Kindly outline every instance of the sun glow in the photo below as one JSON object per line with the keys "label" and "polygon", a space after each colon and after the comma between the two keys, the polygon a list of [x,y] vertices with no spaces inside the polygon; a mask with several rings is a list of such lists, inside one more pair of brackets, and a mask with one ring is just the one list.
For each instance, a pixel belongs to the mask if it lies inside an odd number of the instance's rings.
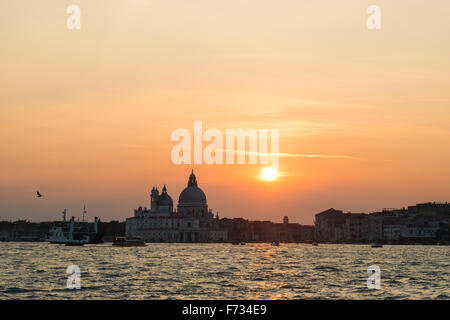
{"label": "sun glow", "polygon": [[277,171],[274,169],[270,167],[268,168],[264,168],[262,171],[262,176],[264,180],[269,181],[273,181],[277,176]]}

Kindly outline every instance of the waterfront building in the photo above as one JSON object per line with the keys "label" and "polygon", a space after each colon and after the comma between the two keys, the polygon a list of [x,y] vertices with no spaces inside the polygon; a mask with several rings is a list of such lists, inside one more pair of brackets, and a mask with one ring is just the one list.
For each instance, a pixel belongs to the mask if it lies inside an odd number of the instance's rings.
{"label": "waterfront building", "polygon": [[141,237],[147,242],[217,242],[226,241],[228,238],[226,230],[220,228],[218,212],[214,217],[212,210],[208,208],[206,196],[202,189],[199,188],[196,177],[193,170],[188,179],[187,187],[180,193],[177,210],[174,210],[173,201],[167,190],[167,188],[164,184],[161,194],[157,187],[153,187],[150,196],[150,209],[140,207],[134,211],[134,216],[130,218],[126,219],[126,237]]}
{"label": "waterfront building", "polygon": [[345,216],[342,211],[331,208],[315,215],[315,237],[317,241],[324,242],[338,242],[342,241],[342,228],[345,221]]}
{"label": "waterfront building", "polygon": [[383,240],[383,216],[377,213],[373,213],[373,214],[368,215],[368,221],[367,219],[368,227],[368,240],[371,242],[378,242],[382,240]]}
{"label": "waterfront building", "polygon": [[400,240],[401,235],[402,223],[399,221],[390,221],[390,222],[383,224],[383,240],[385,240],[389,242],[396,242]]}
{"label": "waterfront building", "polygon": [[9,241],[10,237],[10,232],[7,230],[0,230],[0,241]]}
{"label": "waterfront building", "polygon": [[303,225],[296,223],[289,223],[289,219],[285,216],[283,219],[283,223],[276,223],[269,221],[251,221],[241,218],[236,218],[232,219],[226,218],[220,220],[220,226],[228,231],[228,239],[232,242],[263,242],[270,243],[275,241],[284,242],[312,242],[314,239],[314,226],[307,225]]}
{"label": "waterfront building", "polygon": [[445,243],[449,237],[450,207],[450,203],[424,203],[406,208],[396,209],[384,209],[380,212],[375,212],[370,214],[352,213],[344,213],[340,210],[330,209],[322,212],[315,215],[315,231],[316,241],[324,242],[349,243],[381,242],[390,243],[436,243],[440,241]]}
{"label": "waterfront building", "polygon": [[437,237],[436,236],[438,232],[442,227],[444,223],[445,226],[445,222],[437,220],[422,218],[416,218],[409,221],[402,226],[401,231],[401,237],[410,241],[430,240]]}
{"label": "waterfront building", "polygon": [[348,213],[344,215],[344,222],[342,226],[343,241],[350,243],[357,243],[364,242],[368,240],[369,229],[368,218],[369,215],[360,213]]}

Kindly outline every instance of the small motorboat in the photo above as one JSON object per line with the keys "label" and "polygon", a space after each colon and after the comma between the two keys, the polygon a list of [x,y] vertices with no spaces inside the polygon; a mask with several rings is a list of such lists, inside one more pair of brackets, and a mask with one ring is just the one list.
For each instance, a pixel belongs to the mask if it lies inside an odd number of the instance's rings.
{"label": "small motorboat", "polygon": [[375,243],[371,244],[371,247],[374,248],[381,248],[384,246],[382,244],[378,243]]}
{"label": "small motorboat", "polygon": [[85,242],[77,241],[68,241],[70,242],[66,242],[65,245],[68,246],[82,246],[86,243]]}
{"label": "small motorboat", "polygon": [[246,243],[245,242],[241,242],[240,245],[246,245]]}
{"label": "small motorboat", "polygon": [[130,247],[145,246],[145,242],[142,238],[136,237],[127,237],[129,238],[123,237],[116,237],[113,242],[112,245],[115,246],[126,247]]}
{"label": "small motorboat", "polygon": [[318,246],[318,244],[319,243],[315,242],[314,241],[313,246]]}
{"label": "small motorboat", "polygon": [[273,246],[279,246],[280,244],[280,242],[278,241],[274,241],[270,244]]}

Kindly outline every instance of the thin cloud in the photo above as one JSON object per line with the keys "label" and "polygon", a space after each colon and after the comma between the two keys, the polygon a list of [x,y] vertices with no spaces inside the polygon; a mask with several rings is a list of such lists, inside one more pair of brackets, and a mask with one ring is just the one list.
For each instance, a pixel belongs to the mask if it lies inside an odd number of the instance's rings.
{"label": "thin cloud", "polygon": [[339,159],[359,160],[363,160],[363,158],[353,156],[343,155],[333,155],[313,154],[305,154],[285,153],[279,153],[280,157],[302,158],[320,158]]}
{"label": "thin cloud", "polygon": [[345,155],[336,155],[314,154],[309,154],[287,153],[266,153],[254,152],[238,150],[216,149],[215,148],[215,152],[232,152],[235,154],[239,154],[254,155],[264,157],[270,157],[274,156],[274,157],[278,156],[280,158],[317,158],[336,159],[359,160],[365,160],[362,158],[353,156]]}

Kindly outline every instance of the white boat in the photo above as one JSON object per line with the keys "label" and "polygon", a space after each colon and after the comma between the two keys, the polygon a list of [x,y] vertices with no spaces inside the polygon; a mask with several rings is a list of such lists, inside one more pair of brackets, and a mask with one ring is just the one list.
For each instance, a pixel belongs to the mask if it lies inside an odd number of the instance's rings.
{"label": "white boat", "polygon": [[51,224],[47,241],[53,244],[81,245],[89,243],[99,243],[98,234],[98,224],[99,220],[96,216],[94,219],[94,223],[85,222],[84,220],[85,208],[83,211],[83,222],[76,222],[73,216],[68,222],[66,219],[66,215],[67,211],[64,208],[63,215],[63,221],[55,221]]}

